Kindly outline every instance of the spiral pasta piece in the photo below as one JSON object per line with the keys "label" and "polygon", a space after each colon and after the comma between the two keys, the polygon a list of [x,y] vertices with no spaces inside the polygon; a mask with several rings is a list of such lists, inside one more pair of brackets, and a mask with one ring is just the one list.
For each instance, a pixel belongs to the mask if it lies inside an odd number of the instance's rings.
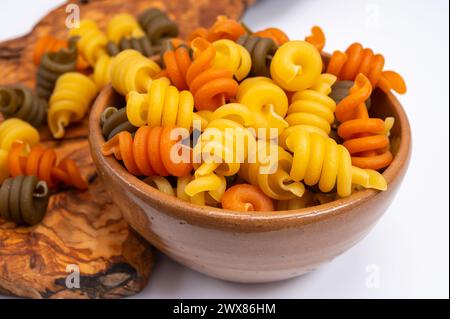
{"label": "spiral pasta piece", "polygon": [[[332,90],[329,96],[338,104],[346,97],[350,94],[350,90],[354,85],[354,81],[338,80],[333,84],[332,89]],[[370,96],[368,96],[365,102],[366,106],[370,111],[371,104],[371,100]]]}
{"label": "spiral pasta piece", "polygon": [[77,54],[76,43],[76,39],[72,39],[67,50],[64,48],[57,52],[50,52],[43,55],[43,56],[36,75],[36,92],[38,96],[47,100],[51,95],[54,89],[55,84],[59,77],[63,74],[77,70],[76,69]]}
{"label": "spiral pasta piece", "polygon": [[227,39],[236,42],[238,38],[247,33],[243,25],[236,21],[228,18],[225,16],[218,16],[214,24],[208,29],[203,28],[199,28],[195,30],[189,35],[188,40],[191,41],[198,37],[202,37],[210,42],[212,42],[223,39]]}
{"label": "spiral pasta piece", "polygon": [[21,142],[14,142],[8,155],[8,163],[11,176],[15,177],[20,176],[35,176],[39,179],[45,181],[49,188],[55,188],[61,182],[66,185],[75,187],[79,189],[87,189],[88,184],[83,178],[77,165],[73,160],[66,158],[57,163],[57,156],[55,150],[50,148],[46,148],[39,144],[34,146],[27,152],[27,145]]}
{"label": "spiral pasta piece", "polygon": [[7,221],[12,221],[18,225],[25,225],[32,226],[41,222],[46,212],[49,198],[49,192],[45,181],[38,181],[35,176],[18,176],[18,177],[6,179],[0,187],[0,217]]}
{"label": "spiral pasta piece", "polygon": [[233,78],[233,73],[226,69],[218,69],[212,68],[212,63],[216,54],[216,50],[212,44],[201,38],[197,38],[191,43],[194,50],[194,56],[196,51],[198,54],[188,69],[186,75],[186,80],[190,90],[194,97],[196,110],[214,110],[236,96],[239,86],[237,82]]}
{"label": "spiral pasta piece", "polygon": [[145,36],[140,37],[130,37],[126,38],[126,37],[121,38],[119,42],[117,43],[110,41],[108,42],[106,47],[107,53],[111,56],[115,56],[124,50],[128,49],[132,49],[137,51],[146,57],[152,56],[156,52],[152,46],[150,40]]}
{"label": "spiral pasta piece", "polygon": [[[171,175],[180,177],[188,175],[192,169],[190,149],[182,144],[179,135],[176,140],[171,137],[172,131],[175,127],[156,127],[142,126],[136,132],[133,138],[130,132],[123,131],[114,136],[102,146],[102,152],[104,156],[114,155],[116,159],[122,160],[126,169],[132,174],[138,176],[151,176],[155,175],[162,176],[167,176]],[[173,159],[172,148],[179,146],[177,150],[184,150],[188,151],[180,154],[181,158]]]}
{"label": "spiral pasta piece", "polygon": [[44,54],[44,53],[51,52],[56,52],[63,48],[67,48],[67,42],[66,40],[58,39],[50,35],[45,35],[38,40],[34,48],[33,53],[33,60],[35,65],[39,65],[41,61],[41,59]]}
{"label": "spiral pasta piece", "polygon": [[[50,35],[45,35],[38,40],[34,48],[33,53],[33,60],[35,65],[40,65],[41,61],[43,55],[48,52],[57,52],[64,48],[68,49],[68,40],[58,39]],[[85,69],[89,66],[86,60],[79,54],[77,57],[77,62],[76,69],[80,71]]]}
{"label": "spiral pasta piece", "polygon": [[285,132],[295,127],[300,126],[307,130],[328,136],[331,130],[331,124],[335,121],[334,112],[336,108],[336,104],[333,99],[328,96],[331,91],[331,87],[337,78],[333,75],[329,74],[322,74],[315,85],[309,89],[297,92],[291,97],[291,104],[288,110],[288,114],[285,119],[289,126],[289,127]]}
{"label": "spiral pasta piece", "polygon": [[270,65],[274,55],[278,48],[275,42],[270,38],[257,37],[257,36],[244,35],[238,39],[237,43],[243,46],[248,51],[251,56],[251,76],[261,76],[270,77]]}
{"label": "spiral pasta piece", "polygon": [[263,38],[269,38],[271,39],[279,46],[289,41],[289,37],[281,30],[277,28],[267,28],[263,30],[254,33],[254,35]]}
{"label": "spiral pasta piece", "polygon": [[122,14],[117,14],[112,17],[109,21],[107,25],[107,36],[110,41],[117,44],[120,40],[124,38],[135,37],[141,37],[145,35],[144,31],[141,28],[138,22],[132,15],[125,13],[120,13]]}
{"label": "spiral pasta piece", "polygon": [[5,118],[19,118],[29,123],[34,126],[40,126],[46,120],[47,104],[45,100],[34,95],[32,91],[28,88],[18,84],[19,85],[5,86],[0,86],[0,111]]}
{"label": "spiral pasta piece", "polygon": [[72,122],[80,121],[86,113],[92,101],[95,97],[97,93],[97,88],[94,82],[89,78],[81,73],[71,72],[63,75],[59,78],[56,84],[55,89],[50,99],[47,119],[50,131],[51,131],[54,138],[62,138],[65,134],[65,128]]}
{"label": "spiral pasta piece", "polygon": [[170,196],[175,196],[175,192],[171,184],[167,179],[167,178],[160,176],[149,176],[145,178],[142,181],[149,185]]}
{"label": "spiral pasta piece", "polygon": [[[263,77],[257,77],[244,80],[239,87],[236,98],[239,103],[245,105],[250,111],[253,117],[251,127],[257,130],[260,129],[264,129],[265,137],[267,140],[271,135],[270,129],[276,130],[277,135],[281,134],[288,126],[288,124],[284,119],[285,116],[288,110],[288,100],[285,92],[270,79]],[[258,137],[262,138],[259,133],[258,131]]]}
{"label": "spiral pasta piece", "polygon": [[94,67],[94,70],[92,75],[92,79],[96,85],[98,90],[101,91],[104,87],[110,83],[111,83],[111,69],[112,59],[110,56],[106,55],[102,55],[97,61]]}
{"label": "spiral pasta piece", "polygon": [[372,50],[367,48],[365,50],[360,43],[354,43],[349,46],[345,52],[335,51],[332,55],[327,67],[327,72],[336,75],[341,80],[354,80],[360,72],[363,74],[370,80],[372,87],[378,87],[385,92],[393,90],[400,94],[406,93],[406,85],[404,79],[397,73],[393,71],[383,71],[385,60],[382,54],[374,54]]}
{"label": "spiral pasta piece", "polygon": [[127,103],[126,110],[128,119],[131,124],[138,127],[145,125],[153,127],[158,126],[176,126],[188,129],[192,126],[193,113],[194,109],[194,102],[192,94],[188,91],[183,91],[179,92],[175,86],[170,85],[170,81],[166,78],[162,78],[153,81],[147,94],[139,93],[135,91],[130,92],[127,96]]}
{"label": "spiral pasta piece", "polygon": [[12,146],[15,141],[21,141],[26,144],[32,146],[38,144],[40,139],[39,132],[32,126],[28,123],[24,121],[17,118],[12,118],[4,121],[0,123],[0,183],[6,178],[10,175],[8,164],[8,153]]}
{"label": "spiral pasta piece", "polygon": [[303,196],[305,189],[303,183],[293,180],[289,174],[293,164],[293,156],[279,146],[274,143],[258,140],[256,151],[249,160],[241,164],[239,172],[239,176],[254,186],[259,187],[264,194],[273,199],[278,200],[287,200]]}
{"label": "spiral pasta piece", "polygon": [[323,31],[319,26],[313,26],[311,30],[311,35],[305,37],[305,41],[310,43],[311,44],[320,52],[322,51],[325,45],[325,41],[326,41],[324,32]]}
{"label": "spiral pasta piece", "polygon": [[348,150],[351,155],[352,164],[361,168],[380,169],[389,165],[392,161],[393,157],[389,149],[389,138],[387,133],[385,121],[375,118],[369,118],[368,112],[366,107],[364,101],[371,93],[372,88],[369,79],[362,74],[358,74],[354,85],[350,90],[350,94],[339,103],[336,109],[337,118],[341,123],[338,128],[338,135],[344,139],[343,146]]}
{"label": "spiral pasta piece", "polygon": [[154,62],[145,57],[135,50],[124,50],[111,60],[111,71],[110,69],[111,84],[116,91],[125,96],[132,91],[136,91],[139,93],[146,93],[151,85],[153,79],[161,70],[159,66]]}
{"label": "spiral pasta piece", "polygon": [[337,194],[342,197],[349,196],[352,192],[352,184],[360,185],[365,188],[373,188],[379,190],[387,190],[387,185],[383,176],[375,170],[363,169],[353,166],[350,154],[344,146],[338,144],[331,138],[315,133],[311,133],[302,128],[297,128],[288,135],[285,139],[280,141],[281,145],[293,153],[292,166],[289,175],[295,181],[301,181],[310,186],[317,185],[322,192],[330,192],[337,186]]}
{"label": "spiral pasta piece", "polygon": [[155,8],[151,8],[144,11],[138,18],[139,23],[147,35],[150,40],[152,44],[156,44],[160,43],[163,39],[170,38],[174,38],[178,36],[179,30],[177,24],[170,20],[166,14],[160,10]]}
{"label": "spiral pasta piece", "polygon": [[91,67],[95,66],[96,62],[102,55],[106,54],[105,48],[108,41],[106,35],[99,29],[97,25],[93,20],[83,19],[80,23],[79,28],[74,28],[69,31],[69,37],[79,37],[79,40],[77,44],[78,50],[83,58],[88,62]]}
{"label": "spiral pasta piece", "polygon": [[222,39],[223,40],[218,40],[212,43],[216,50],[216,54],[214,59],[212,63],[213,68],[222,69],[227,69],[231,71],[236,79],[240,81],[247,77],[251,69],[252,64],[252,60],[250,55],[246,49],[242,46],[230,40]]}
{"label": "spiral pasta piece", "polygon": [[288,91],[299,91],[310,88],[316,82],[322,71],[322,59],[318,50],[311,44],[305,41],[289,41],[282,45],[276,52],[272,60],[270,67],[271,75],[273,80],[284,89]]}
{"label": "spiral pasta piece", "polygon": [[133,126],[128,120],[126,112],[126,108],[118,109],[114,107],[108,107],[102,112],[101,117],[100,124],[102,128],[102,134],[107,141],[117,134],[123,131],[127,131],[133,134],[137,129],[137,127]]}
{"label": "spiral pasta piece", "polygon": [[258,188],[252,185],[246,184],[241,184],[230,187],[226,190],[221,200],[222,208],[237,211],[274,211],[274,206],[272,200],[267,196]]}
{"label": "spiral pasta piece", "polygon": [[207,193],[216,201],[220,201],[226,188],[226,183],[225,176],[232,176],[238,173],[241,163],[245,162],[250,151],[256,147],[256,141],[254,135],[240,124],[230,119],[222,118],[227,115],[218,113],[213,120],[209,122],[205,130],[201,135],[193,149],[193,158],[195,171],[194,178],[186,185],[185,192],[192,197]]}
{"label": "spiral pasta piece", "polygon": [[157,77],[161,77],[165,76],[170,79],[173,84],[176,88],[180,90],[184,90],[188,89],[188,85],[186,81],[186,75],[188,70],[192,63],[188,48],[181,46],[173,50],[166,50],[163,54],[163,61],[166,68],[160,72]]}

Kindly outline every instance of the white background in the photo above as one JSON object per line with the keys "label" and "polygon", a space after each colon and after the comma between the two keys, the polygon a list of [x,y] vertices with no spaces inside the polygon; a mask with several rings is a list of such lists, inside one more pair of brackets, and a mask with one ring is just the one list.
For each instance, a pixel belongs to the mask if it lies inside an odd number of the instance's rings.
{"label": "white background", "polygon": [[[385,55],[388,69],[396,70],[406,79],[409,93],[399,98],[406,110],[411,123],[413,136],[413,151],[409,171],[397,196],[389,210],[370,234],[351,250],[313,273],[294,279],[277,283],[252,285],[235,284],[209,278],[175,263],[160,255],[148,286],[138,297],[145,298],[342,298],[449,297],[449,95],[449,2],[445,0],[424,1],[376,0],[365,1],[357,0],[263,0],[249,10],[245,17],[246,23],[254,30],[274,26],[284,29],[292,39],[303,39],[315,23],[323,28],[327,37],[326,51],[343,50],[352,42],[357,41]],[[59,0],[0,0],[0,41],[25,34],[48,10],[63,2]],[[373,266],[380,272],[379,288],[367,288],[366,281]]]}

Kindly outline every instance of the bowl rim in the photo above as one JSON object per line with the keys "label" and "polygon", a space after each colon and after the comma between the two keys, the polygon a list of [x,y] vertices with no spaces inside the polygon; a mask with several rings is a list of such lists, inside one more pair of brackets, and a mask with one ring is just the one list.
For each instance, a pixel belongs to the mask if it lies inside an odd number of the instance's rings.
{"label": "bowl rim", "polygon": [[[149,203],[154,208],[161,212],[168,214],[181,220],[204,227],[223,229],[231,229],[235,231],[268,231],[294,227],[324,220],[344,213],[368,201],[375,200],[381,192],[376,190],[370,189],[358,191],[347,197],[338,199],[328,203],[300,209],[265,212],[240,212],[207,206],[196,205],[166,194],[147,184],[130,173],[114,157],[106,157],[101,154],[100,147],[105,141],[101,132],[99,122],[101,113],[106,106],[106,101],[116,94],[112,86],[108,85],[101,91],[92,108],[89,120],[89,142],[93,158],[96,165],[101,165],[104,171],[114,175],[120,182],[127,186],[133,194]],[[387,93],[381,92],[386,95],[393,107],[392,111],[399,125],[400,139],[398,150],[391,164],[385,170],[383,174],[388,184],[388,191],[390,185],[404,174],[408,165],[411,149],[411,138],[410,125],[406,113],[397,99],[391,92]]]}

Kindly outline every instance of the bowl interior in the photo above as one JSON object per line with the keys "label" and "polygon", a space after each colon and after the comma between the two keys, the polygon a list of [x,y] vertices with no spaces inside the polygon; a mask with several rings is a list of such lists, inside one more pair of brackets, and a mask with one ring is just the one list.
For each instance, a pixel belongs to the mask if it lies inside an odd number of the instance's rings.
{"label": "bowl interior", "polygon": [[[344,212],[344,208],[350,209],[362,201],[369,200],[381,192],[369,189],[356,192],[348,197],[324,204],[296,210],[265,212],[253,212],[249,213],[232,211],[212,207],[195,205],[169,196],[150,186],[131,174],[116,160],[112,157],[105,157],[100,153],[101,146],[105,141],[101,133],[99,122],[102,111],[109,106],[125,106],[124,98],[116,93],[111,86],[106,86],[97,98],[90,115],[90,134],[89,138],[94,159],[97,165],[101,165],[106,174],[114,174],[119,183],[124,183],[133,193],[147,201],[153,206],[183,219],[196,223],[207,224],[213,227],[227,225],[233,227],[258,227],[262,229],[275,229],[299,223],[308,223]],[[404,174],[409,160],[411,139],[410,126],[406,115],[401,105],[392,93],[387,94],[375,88],[372,98],[371,116],[383,118],[387,116],[395,117],[395,124],[391,131],[391,139],[394,158],[390,166],[384,170],[383,174],[388,183],[388,193],[389,191],[389,184],[393,183]]]}

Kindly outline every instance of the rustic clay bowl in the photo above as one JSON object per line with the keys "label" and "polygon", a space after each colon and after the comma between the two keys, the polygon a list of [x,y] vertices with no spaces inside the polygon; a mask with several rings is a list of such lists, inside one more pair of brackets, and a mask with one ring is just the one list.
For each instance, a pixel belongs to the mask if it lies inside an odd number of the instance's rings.
{"label": "rustic clay bowl", "polygon": [[124,104],[109,85],[100,94],[93,107],[90,118],[90,133],[89,138],[92,156],[99,172],[113,200],[122,211],[126,219],[134,229],[158,249],[174,260],[202,273],[229,281],[253,283],[275,281],[297,276],[308,272],[340,255],[362,239],[371,229],[387,209],[395,196],[407,169],[411,150],[411,139],[410,126],[405,112],[395,97],[377,90],[373,94],[371,110],[377,110],[376,116],[395,116],[395,125],[391,131],[395,156],[393,162],[383,173],[388,183],[388,190],[383,192],[372,190],[359,191],[346,198],[318,206],[293,211],[257,212],[243,213],[208,207],[197,206],[169,196],[153,188],[127,172],[121,164],[112,157],[104,157],[100,150],[104,141],[99,124],[100,116],[105,107]]}

